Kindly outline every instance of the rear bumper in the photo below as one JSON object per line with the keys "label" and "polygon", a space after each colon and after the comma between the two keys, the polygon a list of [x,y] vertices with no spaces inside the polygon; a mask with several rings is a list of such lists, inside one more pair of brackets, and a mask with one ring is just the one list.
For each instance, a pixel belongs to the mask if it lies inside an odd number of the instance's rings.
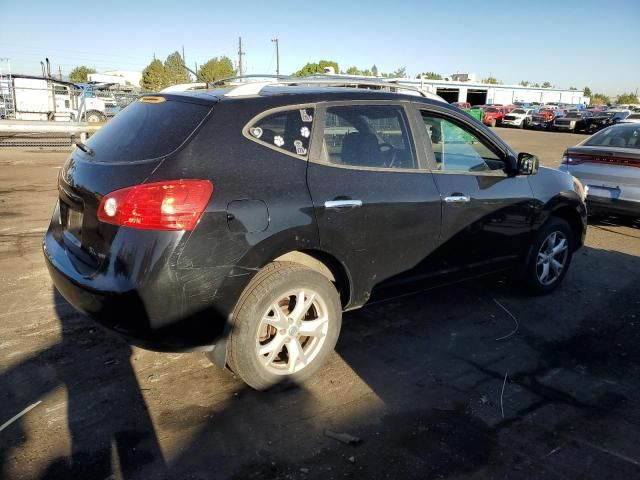
{"label": "rear bumper", "polygon": [[602,197],[589,196],[587,198],[587,202],[589,213],[601,213],[599,212],[613,213],[621,215],[636,217],[640,218],[640,202],[625,200],[600,198]]}
{"label": "rear bumper", "polygon": [[[130,343],[147,349],[161,351],[178,351],[211,350],[226,328],[227,316],[216,309],[215,302],[210,294],[204,299],[203,288],[212,286],[216,283],[208,271],[198,272],[198,278],[194,279],[192,272],[171,268],[165,258],[164,265],[147,265],[143,273],[124,274],[122,266],[113,265],[124,260],[116,254],[114,260],[107,259],[100,269],[90,275],[83,274],[74,266],[78,261],[55,233],[55,228],[49,228],[43,243],[43,252],[50,275],[57,290],[74,307],[104,327],[121,335]],[[159,242],[147,245],[147,259],[166,252],[151,251]],[[172,250],[164,244],[165,249]]]}

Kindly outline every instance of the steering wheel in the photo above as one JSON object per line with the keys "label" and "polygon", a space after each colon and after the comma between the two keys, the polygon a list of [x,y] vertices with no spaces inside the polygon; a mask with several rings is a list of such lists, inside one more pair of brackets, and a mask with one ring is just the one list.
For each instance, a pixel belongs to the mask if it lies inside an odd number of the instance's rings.
{"label": "steering wheel", "polygon": [[389,160],[385,162],[385,168],[392,168],[395,164],[396,159],[398,150],[389,143],[387,142],[383,142],[379,144],[380,152],[386,155],[391,154]]}

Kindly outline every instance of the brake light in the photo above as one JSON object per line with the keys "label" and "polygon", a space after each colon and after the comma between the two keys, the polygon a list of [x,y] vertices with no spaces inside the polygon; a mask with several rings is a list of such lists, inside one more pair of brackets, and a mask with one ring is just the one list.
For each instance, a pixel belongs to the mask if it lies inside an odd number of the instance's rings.
{"label": "brake light", "polygon": [[103,222],[131,228],[157,230],[193,230],[197,224],[212,195],[214,187],[210,181],[189,179],[158,182],[134,186],[114,191],[104,196],[101,201],[98,211],[98,219]]}

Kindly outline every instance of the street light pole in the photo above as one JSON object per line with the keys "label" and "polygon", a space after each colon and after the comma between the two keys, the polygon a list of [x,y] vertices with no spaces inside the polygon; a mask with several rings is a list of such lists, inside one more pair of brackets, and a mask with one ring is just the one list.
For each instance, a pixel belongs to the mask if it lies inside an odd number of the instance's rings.
{"label": "street light pole", "polygon": [[279,39],[277,38],[271,39],[271,40],[274,44],[275,42],[276,52],[276,74],[279,75],[280,73],[279,53]]}

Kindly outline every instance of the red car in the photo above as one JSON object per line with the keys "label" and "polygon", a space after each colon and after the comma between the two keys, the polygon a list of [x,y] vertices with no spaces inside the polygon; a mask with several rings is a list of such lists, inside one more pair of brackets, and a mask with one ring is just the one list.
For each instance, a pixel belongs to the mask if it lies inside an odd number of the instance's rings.
{"label": "red car", "polygon": [[483,123],[486,125],[493,127],[502,123],[505,115],[505,110],[503,106],[497,107],[489,107],[484,110]]}

